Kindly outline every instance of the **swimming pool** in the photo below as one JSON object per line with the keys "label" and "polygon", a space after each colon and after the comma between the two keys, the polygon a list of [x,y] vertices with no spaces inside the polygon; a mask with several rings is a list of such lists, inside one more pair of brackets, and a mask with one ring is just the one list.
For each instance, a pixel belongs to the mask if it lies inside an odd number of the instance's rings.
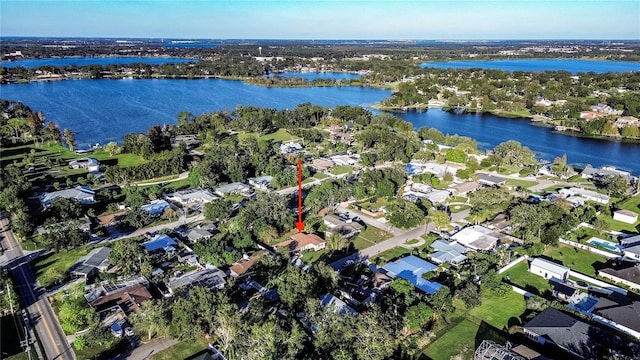
{"label": "swimming pool", "polygon": [[585,296],[577,303],[573,304],[573,306],[585,312],[589,312],[596,304],[598,301],[597,299],[590,296]]}
{"label": "swimming pool", "polygon": [[587,243],[598,247],[601,247],[613,252],[619,253],[620,251],[616,244],[610,241],[605,240],[596,238],[592,238],[587,241]]}

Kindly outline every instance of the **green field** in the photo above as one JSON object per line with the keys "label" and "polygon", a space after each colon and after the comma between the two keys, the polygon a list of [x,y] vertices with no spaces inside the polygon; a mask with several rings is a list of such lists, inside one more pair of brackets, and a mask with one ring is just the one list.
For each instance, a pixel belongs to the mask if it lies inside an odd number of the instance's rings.
{"label": "green field", "polygon": [[377,255],[372,257],[371,260],[378,264],[383,264],[392,260],[401,257],[405,255],[410,254],[410,250],[403,247],[396,247],[385,251]]}
{"label": "green field", "polygon": [[[480,326],[477,324],[466,319],[465,319],[459,323],[448,331],[436,341],[428,346],[424,352],[425,355],[434,360],[448,360],[457,355],[464,350],[466,354],[469,348],[474,349],[475,347],[475,338]],[[464,359],[473,359],[472,351],[470,357],[464,357]]]}
{"label": "green field", "polygon": [[538,295],[544,295],[546,291],[551,291],[551,285],[549,284],[549,280],[543,278],[528,271],[528,265],[527,261],[523,261],[502,274],[503,278],[507,279],[512,283],[521,288]]}
{"label": "green field", "polygon": [[605,263],[607,259],[603,256],[581,249],[576,249],[568,245],[560,244],[559,246],[553,247],[548,247],[543,254],[561,262],[565,266],[587,275],[596,277],[596,271],[594,265],[598,263]]}
{"label": "green field", "polygon": [[[259,136],[259,140],[272,140],[275,142],[280,142],[292,140],[293,136],[285,129],[280,129],[273,133],[263,135]],[[238,134],[238,139],[242,139],[250,137],[258,137],[258,134],[254,132],[243,132]]]}
{"label": "green field", "polygon": [[356,249],[361,250],[376,244],[380,242],[388,239],[392,237],[392,234],[380,229],[370,225],[368,225],[366,229],[361,232],[358,236],[353,239],[353,242]]}
{"label": "green field", "polygon": [[481,298],[482,304],[479,306],[470,310],[469,314],[478,318],[499,329],[508,328],[510,318],[518,318],[526,311],[526,306],[524,296],[511,291],[504,296],[498,296],[486,291],[483,291],[482,300]]}
{"label": "green field", "polygon": [[507,179],[505,184],[512,186],[519,186],[523,188],[528,188],[537,184],[537,182],[533,181],[522,180],[516,179]]}
{"label": "green field", "polygon": [[159,352],[151,357],[152,360],[165,360],[184,359],[207,348],[208,344],[205,338],[201,337],[193,341],[183,341],[169,348]]}
{"label": "green field", "polygon": [[65,278],[66,271],[82,257],[88,253],[89,249],[85,247],[75,249],[66,251],[61,251],[48,257],[44,257],[35,262],[34,269],[38,280],[41,286],[46,287],[53,285],[57,281]]}
{"label": "green field", "polygon": [[346,165],[335,165],[328,171],[332,174],[335,175],[339,175],[348,173],[354,170],[354,168]]}

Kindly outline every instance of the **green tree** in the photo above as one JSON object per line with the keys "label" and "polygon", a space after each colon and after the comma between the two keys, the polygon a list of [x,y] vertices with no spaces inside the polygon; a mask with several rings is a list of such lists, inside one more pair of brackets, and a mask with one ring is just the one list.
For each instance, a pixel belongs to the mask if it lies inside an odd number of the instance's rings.
{"label": "green tree", "polygon": [[448,225],[449,227],[450,220],[449,216],[445,211],[437,210],[433,210],[429,212],[429,220],[435,224],[437,230],[445,229]]}
{"label": "green tree", "polygon": [[169,325],[169,313],[167,308],[162,300],[154,300],[143,303],[141,311],[133,313],[129,318],[132,324],[135,328],[147,333],[148,340],[151,340],[153,335],[163,336],[168,335]]}
{"label": "green tree", "polygon": [[231,211],[232,205],[230,201],[224,198],[221,198],[214,201],[205,204],[203,213],[205,218],[210,221],[216,223],[224,220],[231,215]]}
{"label": "green tree", "polygon": [[413,228],[419,225],[425,219],[425,213],[414,203],[401,199],[395,199],[387,205],[386,219],[393,225],[400,228]]}
{"label": "green tree", "polygon": [[109,259],[110,263],[116,265],[120,265],[125,274],[133,274],[140,270],[140,267],[143,262],[147,260],[148,254],[143,249],[141,245],[133,238],[127,238],[115,242],[112,244]]}
{"label": "green tree", "polygon": [[510,140],[497,145],[494,149],[494,155],[498,157],[501,165],[514,166],[523,166],[536,164],[535,156],[531,150],[527,147],[522,145],[516,141]]}
{"label": "green tree", "polygon": [[117,143],[112,141],[112,142],[107,143],[103,148],[109,155],[110,156],[112,157],[121,153],[122,149]]}
{"label": "green tree", "polygon": [[536,239],[540,239],[542,234],[542,229],[547,224],[550,219],[550,215],[546,208],[539,205],[521,204],[514,207],[509,211],[511,223],[516,233],[520,235],[526,241],[530,242]]}
{"label": "green tree", "polygon": [[75,135],[71,130],[67,129],[64,130],[64,135],[65,141],[70,150],[73,151],[77,143],[75,136]]}

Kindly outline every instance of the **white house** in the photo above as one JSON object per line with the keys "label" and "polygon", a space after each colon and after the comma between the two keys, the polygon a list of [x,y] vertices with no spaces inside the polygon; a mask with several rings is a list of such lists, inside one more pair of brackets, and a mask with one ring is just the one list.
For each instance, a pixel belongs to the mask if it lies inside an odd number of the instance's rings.
{"label": "white house", "polygon": [[483,226],[476,225],[464,228],[452,236],[451,239],[455,240],[461,245],[470,250],[477,251],[489,251],[496,248],[500,239],[505,236]]}
{"label": "white house", "polygon": [[196,188],[194,189],[190,189],[178,191],[177,192],[165,195],[165,199],[169,201],[177,202],[183,205],[196,204],[201,204],[210,202],[218,198],[210,191],[202,188]]}
{"label": "white house", "polygon": [[224,196],[234,194],[251,195],[253,191],[250,186],[239,182],[237,182],[224,185],[219,187],[214,190],[217,195]]}
{"label": "white house", "polygon": [[89,171],[90,172],[94,172],[99,171],[99,162],[97,159],[93,158],[78,158],[80,159],[76,159],[69,162],[69,167],[72,169],[85,169]]}
{"label": "white house", "polygon": [[273,176],[259,176],[261,177],[250,178],[248,179],[248,183],[257,189],[266,191],[273,180]]}
{"label": "white house", "polygon": [[546,260],[542,258],[535,258],[530,264],[529,268],[529,272],[533,273],[542,277],[546,279],[554,279],[558,281],[566,281],[569,277],[570,273],[570,269],[556,263]]}
{"label": "white house", "polygon": [[291,154],[296,153],[304,148],[301,144],[294,142],[288,142],[286,143],[282,143],[280,146],[280,150],[282,154]]}
{"label": "white house", "polygon": [[627,210],[622,209],[624,210],[616,210],[613,215],[613,219],[619,221],[624,222],[630,224],[635,224],[638,220],[638,214],[634,212]]}
{"label": "white house", "polygon": [[610,198],[608,195],[599,193],[594,191],[574,187],[567,189],[561,189],[557,192],[567,199],[572,198],[580,198],[586,200],[592,201],[603,204],[609,204]]}
{"label": "white house", "polygon": [[78,200],[81,204],[85,205],[92,204],[96,202],[95,197],[95,192],[91,188],[83,186],[79,186],[69,189],[61,190],[49,193],[44,193],[39,196],[39,200],[44,207],[48,207],[55,199],[60,198],[67,198],[74,199]]}

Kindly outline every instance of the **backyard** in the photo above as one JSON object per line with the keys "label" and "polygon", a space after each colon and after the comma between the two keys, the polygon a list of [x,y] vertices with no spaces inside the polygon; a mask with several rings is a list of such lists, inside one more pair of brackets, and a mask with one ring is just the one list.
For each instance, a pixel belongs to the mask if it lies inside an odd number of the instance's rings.
{"label": "backyard", "polygon": [[64,279],[66,276],[66,271],[82,257],[88,253],[89,249],[85,247],[75,249],[66,251],[61,251],[50,256],[40,258],[34,265],[36,276],[41,286],[46,287],[53,285],[58,281]]}
{"label": "backyard", "polygon": [[604,264],[607,259],[603,256],[584,250],[574,248],[568,245],[560,244],[559,246],[551,247],[547,247],[543,255],[545,255],[561,262],[565,266],[584,274],[595,277],[596,271],[593,265]]}
{"label": "backyard", "polygon": [[528,264],[526,260],[513,267],[503,274],[503,278],[517,286],[537,295],[544,296],[546,291],[551,291],[551,287],[548,280],[529,272],[528,269]]}

